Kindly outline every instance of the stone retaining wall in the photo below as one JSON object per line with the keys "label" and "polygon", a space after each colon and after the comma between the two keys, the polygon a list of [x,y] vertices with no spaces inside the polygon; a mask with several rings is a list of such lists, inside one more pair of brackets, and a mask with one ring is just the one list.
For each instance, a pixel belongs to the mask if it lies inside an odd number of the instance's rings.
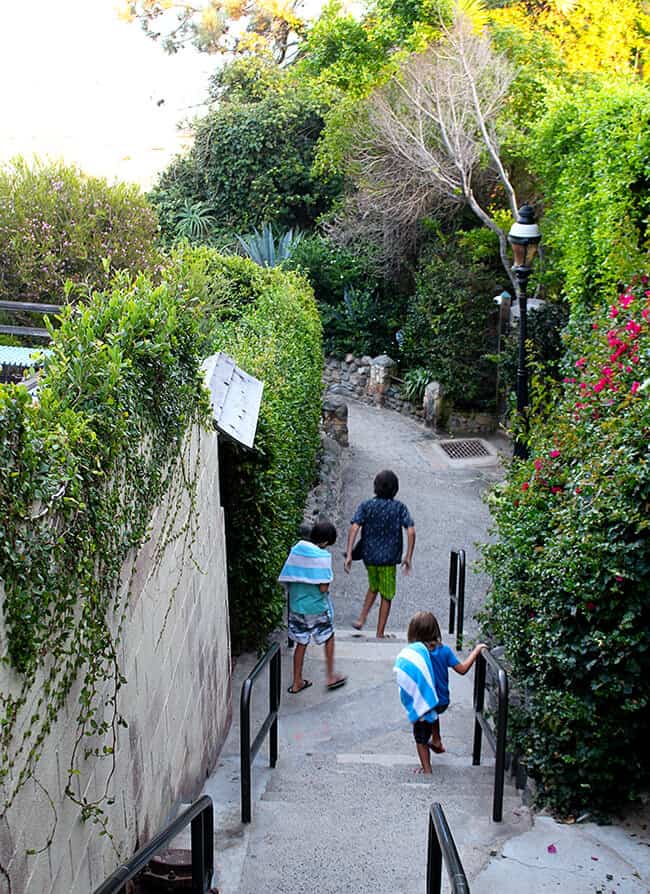
{"label": "stone retaining wall", "polygon": [[357,398],[369,404],[379,404],[385,407],[419,419],[424,419],[423,410],[403,398],[399,382],[394,380],[380,393],[371,393],[371,368],[373,364],[373,358],[366,356],[358,358],[350,353],[343,359],[328,357],[324,365],[323,381],[328,393]]}

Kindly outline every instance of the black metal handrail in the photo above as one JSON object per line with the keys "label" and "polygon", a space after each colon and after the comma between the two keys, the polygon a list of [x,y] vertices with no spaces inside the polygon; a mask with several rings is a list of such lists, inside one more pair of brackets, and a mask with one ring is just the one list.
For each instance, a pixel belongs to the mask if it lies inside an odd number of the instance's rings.
{"label": "black metal handrail", "polygon": [[465,550],[450,550],[449,575],[449,595],[450,599],[449,608],[449,633],[453,634],[457,624],[456,639],[456,649],[461,651],[463,642],[465,597],[466,561]]}
{"label": "black metal handrail", "polygon": [[[242,685],[240,707],[240,756],[241,778],[241,801],[242,823],[251,822],[252,763],[270,729],[270,766],[275,768],[278,755],[278,716],[280,701],[281,677],[281,661],[280,644],[274,643],[262,657]],[[254,680],[270,662],[269,687],[269,712],[251,745],[250,716],[250,704]]]}
{"label": "black metal handrail", "polygon": [[137,851],[131,859],[117,868],[99,887],[95,889],[94,894],[119,894],[127,883],[146,867],[150,860],[191,822],[192,885],[191,890],[192,894],[207,894],[210,890],[214,866],[214,853],[213,849],[214,829],[213,802],[209,796],[204,795],[195,802],[170,823],[147,844]]}
{"label": "black metal handrail", "polygon": [[427,869],[427,894],[440,894],[442,887],[442,875],[443,859],[451,886],[452,894],[469,894],[470,888],[443,810],[440,803],[436,802],[431,805],[429,815]]}
{"label": "black metal handrail", "polygon": [[[475,723],[473,749],[473,765],[480,765],[481,757],[482,733],[484,733],[495,754],[495,774],[493,804],[493,820],[500,823],[503,813],[503,797],[506,762],[506,746],[508,703],[508,680],[506,672],[500,663],[485,647],[477,658],[474,682],[474,705]],[[498,692],[496,736],[490,725],[484,711],[487,672],[486,671],[489,664],[497,679]]]}

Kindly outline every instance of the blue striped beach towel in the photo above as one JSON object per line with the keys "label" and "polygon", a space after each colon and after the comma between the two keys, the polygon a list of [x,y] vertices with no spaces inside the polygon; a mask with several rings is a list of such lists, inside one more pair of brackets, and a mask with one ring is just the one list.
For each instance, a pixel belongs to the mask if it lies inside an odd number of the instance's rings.
{"label": "blue striped beach towel", "polygon": [[433,671],[428,648],[424,643],[414,642],[405,647],[397,656],[393,669],[399,689],[400,699],[407,713],[410,722],[414,723],[418,720],[425,720],[433,722],[437,719],[437,714],[434,710],[438,702],[438,698],[435,686]]}
{"label": "blue striped beach towel", "polygon": [[296,583],[320,584],[332,582],[333,577],[331,554],[327,551],[308,541],[302,540],[293,546],[279,576],[278,581],[283,584]]}

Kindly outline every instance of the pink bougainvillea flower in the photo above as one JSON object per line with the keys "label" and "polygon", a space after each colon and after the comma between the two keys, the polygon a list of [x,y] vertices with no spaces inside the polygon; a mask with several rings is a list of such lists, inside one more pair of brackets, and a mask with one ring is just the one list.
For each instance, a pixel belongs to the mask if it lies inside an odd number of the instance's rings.
{"label": "pink bougainvillea flower", "polygon": [[551,458],[556,458],[561,455],[560,454],[560,450],[558,449],[552,449],[549,454]]}
{"label": "pink bougainvillea flower", "polygon": [[594,392],[599,392],[603,390],[607,385],[607,380],[603,378],[598,381],[593,387]]}
{"label": "pink bougainvillea flower", "polygon": [[620,575],[616,575],[615,577],[616,581],[621,582],[622,582],[624,578]]}
{"label": "pink bougainvillea flower", "polygon": [[641,281],[644,285],[648,283],[649,279],[648,275],[644,274],[641,277]]}
{"label": "pink bougainvillea flower", "polygon": [[575,490],[575,494],[578,495],[582,492],[582,488],[580,486],[576,486]]}
{"label": "pink bougainvillea flower", "polygon": [[551,492],[555,494],[563,492],[563,487],[561,486],[555,485],[551,487]]}
{"label": "pink bougainvillea flower", "polygon": [[634,297],[631,293],[626,293],[620,296],[620,303],[623,308],[627,308],[634,301]]}
{"label": "pink bougainvillea flower", "polygon": [[610,308],[610,312],[609,314],[610,318],[616,318],[618,315],[619,311],[617,307],[613,305]]}
{"label": "pink bougainvillea flower", "polygon": [[589,611],[593,611],[595,608],[595,603],[591,602],[587,602],[585,608]]}
{"label": "pink bougainvillea flower", "polygon": [[581,368],[585,366],[587,362],[587,360],[585,357],[581,357],[576,361],[575,365],[577,368]]}
{"label": "pink bougainvillea flower", "polygon": [[637,354],[633,355],[630,358],[633,363],[638,363],[639,359],[639,355]]}
{"label": "pink bougainvillea flower", "polygon": [[553,854],[557,853],[557,849],[555,845],[553,843],[549,845],[548,844],[547,851],[549,854]]}
{"label": "pink bougainvillea flower", "polygon": [[589,387],[588,386],[586,383],[582,382],[581,384],[580,382],[580,389],[584,391],[585,390]]}
{"label": "pink bougainvillea flower", "polygon": [[613,371],[611,367],[603,367],[602,369],[602,373],[605,378],[609,378],[613,375]]}
{"label": "pink bougainvillea flower", "polygon": [[528,481],[525,482],[524,481],[521,488],[524,492],[528,490],[530,485]]}
{"label": "pink bougainvillea flower", "polygon": [[537,471],[541,470],[543,464],[541,459],[536,459],[534,462],[534,466]]}
{"label": "pink bougainvillea flower", "polygon": [[641,313],[642,317],[647,321],[650,316],[650,308],[644,308]]}
{"label": "pink bougainvillea flower", "polygon": [[636,394],[640,386],[640,384],[638,381],[634,381],[632,384],[630,391],[632,395]]}
{"label": "pink bougainvillea flower", "polygon": [[641,325],[634,320],[630,320],[626,325],[626,330],[631,333],[632,337],[635,338],[639,335],[642,329]]}
{"label": "pink bougainvillea flower", "polygon": [[598,330],[599,328],[599,324],[595,322],[593,323],[592,324],[592,329],[594,330]]}

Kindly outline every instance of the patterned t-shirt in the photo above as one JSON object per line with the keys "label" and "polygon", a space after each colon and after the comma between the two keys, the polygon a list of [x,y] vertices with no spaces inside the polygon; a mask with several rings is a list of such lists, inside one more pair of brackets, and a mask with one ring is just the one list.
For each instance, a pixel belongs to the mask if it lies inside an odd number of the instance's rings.
{"label": "patterned t-shirt", "polygon": [[407,507],[400,501],[375,497],[359,505],[352,519],[352,523],[362,526],[363,552],[363,560],[366,565],[384,566],[401,564],[402,558],[403,544],[402,529],[414,526],[413,520]]}

